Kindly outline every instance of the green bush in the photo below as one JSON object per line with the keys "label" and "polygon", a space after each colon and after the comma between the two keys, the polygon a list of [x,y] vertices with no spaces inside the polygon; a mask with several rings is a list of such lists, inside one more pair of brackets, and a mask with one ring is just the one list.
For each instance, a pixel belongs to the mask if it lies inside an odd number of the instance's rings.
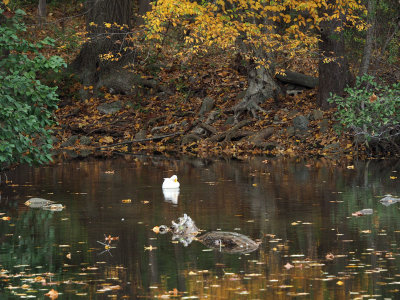
{"label": "green bush", "polygon": [[372,76],[366,75],[358,78],[354,87],[345,89],[346,97],[342,97],[334,94],[328,101],[337,105],[337,118],[340,123],[340,129],[350,131],[358,138],[357,141],[362,141],[368,144],[369,142],[394,141],[400,136],[400,82],[391,86],[379,85]]}
{"label": "green bush", "polygon": [[[27,30],[21,19],[26,14],[21,10],[16,10],[13,18],[0,21],[0,168],[16,163],[26,163],[31,164],[48,162],[51,158],[52,139],[49,128],[54,122],[54,117],[52,113],[57,107],[58,97],[56,93],[57,87],[51,87],[42,83],[40,79],[52,71],[58,72],[65,64],[62,58],[55,56],[48,58],[39,53],[39,49],[53,44],[52,40],[48,38],[38,42],[32,43],[19,37],[19,33]],[[0,8],[0,17],[3,12]]]}

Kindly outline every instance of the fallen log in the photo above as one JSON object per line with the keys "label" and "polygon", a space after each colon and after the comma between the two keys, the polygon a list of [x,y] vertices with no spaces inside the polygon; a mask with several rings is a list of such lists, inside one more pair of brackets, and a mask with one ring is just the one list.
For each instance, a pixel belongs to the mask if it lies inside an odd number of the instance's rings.
{"label": "fallen log", "polygon": [[149,141],[155,141],[163,139],[169,137],[174,137],[180,135],[181,135],[185,132],[180,131],[182,132],[178,132],[164,135],[160,136],[151,137],[151,138],[140,139],[123,142],[107,145],[96,147],[95,150],[97,150],[105,148],[109,148],[117,146],[130,145],[128,144],[139,143]]}
{"label": "fallen log", "polygon": [[311,76],[291,71],[285,71],[285,74],[276,74],[276,76],[275,76],[279,81],[305,87],[310,88],[315,88],[318,84],[318,78]]}

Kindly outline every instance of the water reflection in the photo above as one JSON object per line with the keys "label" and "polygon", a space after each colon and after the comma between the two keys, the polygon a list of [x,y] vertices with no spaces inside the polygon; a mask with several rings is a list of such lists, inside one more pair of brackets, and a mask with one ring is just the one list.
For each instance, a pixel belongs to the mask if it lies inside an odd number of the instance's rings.
{"label": "water reflection", "polygon": [[180,191],[179,188],[174,188],[172,189],[162,189],[164,198],[166,202],[167,202],[171,203],[175,205],[178,204],[178,199]]}
{"label": "water reflection", "polygon": [[[29,296],[43,297],[52,287],[71,299],[103,299],[128,297],[195,296],[199,298],[218,298],[233,299],[242,298],[283,299],[298,296],[307,296],[313,299],[340,299],[374,297],[396,298],[400,280],[400,205],[397,200],[389,205],[381,200],[389,193],[394,200],[399,198],[399,163],[390,161],[357,162],[351,165],[321,160],[274,160],[254,159],[247,162],[192,159],[170,160],[160,158],[140,159],[129,158],[94,162],[81,161],[39,168],[20,167],[7,175],[12,184],[1,186],[0,211],[0,273],[0,299],[16,299]],[[168,224],[185,213],[195,220],[198,227],[213,232],[235,232],[262,241],[258,249],[248,254],[230,254],[211,249],[200,243],[192,243],[189,248],[156,234],[150,230],[157,224]],[[162,179],[176,173],[180,182],[179,200],[172,206],[160,187]],[[23,203],[31,198],[49,199],[65,207],[61,212],[29,208]],[[119,237],[118,243],[112,242],[111,255],[103,253],[108,243],[104,236]],[[351,213],[371,208],[373,214],[354,217]]]}

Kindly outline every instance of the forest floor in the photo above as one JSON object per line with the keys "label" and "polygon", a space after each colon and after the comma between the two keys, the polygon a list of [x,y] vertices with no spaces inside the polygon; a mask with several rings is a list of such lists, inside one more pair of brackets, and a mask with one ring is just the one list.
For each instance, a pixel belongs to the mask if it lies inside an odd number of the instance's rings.
{"label": "forest floor", "polygon": [[[230,156],[240,159],[256,155],[306,157],[327,157],[335,159],[351,158],[363,153],[361,149],[355,150],[351,137],[336,131],[334,117],[335,109],[320,111],[316,101],[316,89],[305,89],[302,93],[292,96],[284,95],[277,101],[268,98],[261,106],[265,111],[258,113],[258,118],[254,118],[249,114],[244,114],[238,123],[233,122],[233,108],[242,98],[247,86],[247,78],[235,68],[234,57],[223,52],[215,52],[189,61],[184,64],[172,58],[163,58],[162,66],[153,71],[151,64],[140,70],[142,78],[157,81],[159,86],[167,87],[169,93],[149,88],[138,89],[131,95],[114,94],[102,89],[95,91],[92,86],[83,86],[72,77],[64,78],[61,82],[57,81],[61,100],[56,116],[58,125],[53,128],[54,133],[55,149],[61,159],[68,157],[111,156],[117,153],[136,153],[174,155],[186,154],[204,157]],[[53,8],[48,16],[46,24],[40,28],[35,25],[28,26],[28,33],[37,40],[49,36],[55,38],[57,47],[45,55],[60,55],[69,63],[76,56],[85,28],[82,17],[66,19],[65,23],[60,24],[59,20],[65,18],[67,7],[62,10]],[[290,70],[316,76],[317,62],[299,57]],[[27,8],[27,24],[35,24],[35,8]],[[199,112],[206,97],[212,102],[210,110]],[[114,108],[114,112],[105,112],[103,108],[109,104]],[[207,122],[211,114],[213,121]],[[299,128],[295,119],[301,123]],[[193,135],[194,130],[200,134]]]}

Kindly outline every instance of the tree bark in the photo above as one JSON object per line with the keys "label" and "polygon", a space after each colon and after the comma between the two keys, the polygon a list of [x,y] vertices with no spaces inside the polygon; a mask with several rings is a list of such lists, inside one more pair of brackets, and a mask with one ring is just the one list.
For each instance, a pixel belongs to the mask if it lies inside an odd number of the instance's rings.
{"label": "tree bark", "polygon": [[278,99],[277,98],[281,91],[278,85],[271,74],[273,70],[268,70],[263,66],[259,66],[257,67],[253,65],[250,69],[248,75],[248,81],[249,85],[247,89],[244,97],[234,108],[234,112],[235,122],[238,122],[239,117],[243,112],[247,111],[251,112],[253,117],[257,117],[257,111],[264,111],[259,105],[270,98]]}
{"label": "tree bark", "polygon": [[46,19],[46,0],[39,0],[38,9],[38,17],[39,25],[41,26]]}
{"label": "tree bark", "polygon": [[[115,0],[111,1],[105,0],[86,0],[86,6],[88,13],[86,19],[86,26],[88,33],[89,41],[84,44],[80,52],[70,66],[80,74],[83,84],[88,85],[98,85],[101,80],[105,77],[118,76],[118,80],[124,80],[121,76],[114,73],[113,70],[117,65],[122,69],[121,65],[124,61],[124,48],[130,44],[126,41],[127,32],[129,31],[131,18],[131,0]],[[122,59],[116,62],[108,60],[101,60],[99,56],[107,53],[111,53],[115,55],[121,55]],[[114,23],[120,25],[127,25],[128,27],[123,30],[113,25]]]}
{"label": "tree bark", "polygon": [[151,0],[136,0],[137,6],[137,16],[135,19],[135,21],[136,25],[140,25],[144,24],[143,16],[149,11],[151,10],[151,5],[149,4],[153,1]]}
{"label": "tree bark", "polygon": [[361,76],[368,73],[368,71],[371,59],[374,34],[375,26],[375,14],[376,0],[368,0],[368,13],[367,22],[369,27],[368,28],[366,34],[366,38],[363,53],[362,59],[358,76]]}
{"label": "tree bark", "polygon": [[327,109],[333,106],[327,102],[327,100],[331,93],[334,94],[342,95],[347,84],[349,84],[351,78],[348,61],[345,56],[345,50],[343,34],[334,30],[341,24],[340,20],[334,20],[332,21],[328,21],[321,24],[321,37],[319,45],[321,56],[319,63],[319,75],[318,98],[318,103],[321,108]]}

